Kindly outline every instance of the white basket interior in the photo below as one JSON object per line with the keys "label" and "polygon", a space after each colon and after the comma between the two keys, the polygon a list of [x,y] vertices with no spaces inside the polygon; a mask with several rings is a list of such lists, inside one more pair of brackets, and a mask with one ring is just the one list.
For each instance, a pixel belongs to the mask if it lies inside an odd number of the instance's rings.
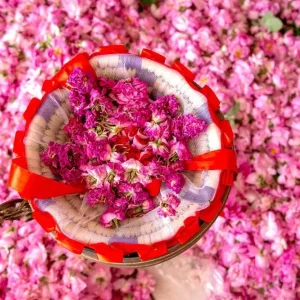
{"label": "white basket interior", "polygon": [[[103,242],[109,244],[116,242],[120,242],[132,244],[150,244],[173,237],[182,225],[185,219],[196,214],[195,212],[207,207],[213,199],[220,179],[220,171],[216,170],[208,171],[186,172],[187,183],[179,195],[181,202],[176,216],[164,218],[158,216],[156,209],[139,218],[125,220],[118,229],[103,228],[99,223],[99,215],[106,209],[102,206],[92,208],[85,204],[78,195],[71,195],[48,199],[37,199],[36,202],[41,210],[49,212],[55,219],[61,231],[69,237],[86,244],[90,244]],[[220,132],[217,126],[212,122],[206,99],[201,93],[196,91],[189,86],[182,75],[167,67],[148,59],[126,54],[119,55],[114,54],[92,57],[90,62],[99,77],[118,79],[132,77],[137,77],[146,82],[152,89],[152,95],[156,97],[168,94],[175,94],[180,101],[184,114],[192,113],[196,116],[204,119],[208,124],[208,129],[198,137],[191,141],[189,146],[194,156],[221,148]],[[65,89],[57,89],[48,95],[30,124],[25,140],[26,156],[29,170],[38,174],[54,179],[50,169],[43,164],[40,159],[40,154],[47,146],[50,141],[64,142],[67,138],[65,133],[62,129],[67,122],[71,113],[68,102],[69,91]],[[168,191],[164,186],[162,192]]]}

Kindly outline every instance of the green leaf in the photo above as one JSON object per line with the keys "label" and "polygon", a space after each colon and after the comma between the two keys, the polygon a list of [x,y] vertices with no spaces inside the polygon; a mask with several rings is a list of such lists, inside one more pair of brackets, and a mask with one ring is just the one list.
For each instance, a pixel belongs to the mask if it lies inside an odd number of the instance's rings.
{"label": "green leaf", "polygon": [[269,31],[274,32],[280,31],[282,29],[283,25],[282,21],[278,18],[274,17],[275,18],[269,19],[267,20],[265,25],[268,29]]}
{"label": "green leaf", "polygon": [[300,36],[300,27],[294,26],[294,30],[293,28],[294,34],[296,36]]}
{"label": "green leaf", "polygon": [[235,121],[232,117],[230,120],[229,118],[229,122],[232,128],[236,127],[235,126]]}
{"label": "green leaf", "polygon": [[235,102],[232,108],[225,114],[226,118],[229,118],[236,115],[239,112],[240,108],[240,104],[237,102]]}
{"label": "green leaf", "polygon": [[283,25],[283,22],[278,18],[274,16],[272,12],[267,12],[261,20],[261,24],[266,27],[269,31],[274,32],[276,32],[282,29]]}
{"label": "green leaf", "polygon": [[266,188],[268,185],[264,178],[261,176],[258,177],[259,184],[261,188]]}
{"label": "green leaf", "polygon": [[188,9],[186,7],[182,6],[180,6],[179,9],[180,12],[184,12]]}
{"label": "green leaf", "polygon": [[232,128],[236,125],[235,124],[238,120],[235,119],[235,115],[239,112],[240,108],[240,104],[237,102],[235,102],[232,108],[225,114],[225,118],[229,121]]}
{"label": "green leaf", "polygon": [[259,288],[258,291],[259,294],[264,295],[265,293],[265,289],[263,288]]}
{"label": "green leaf", "polygon": [[143,5],[151,6],[152,4],[156,4],[157,2],[157,0],[139,0],[139,2]]}
{"label": "green leaf", "polygon": [[42,285],[46,285],[48,282],[48,278],[44,276],[40,278],[40,282]]}
{"label": "green leaf", "polygon": [[263,17],[261,21],[262,24],[265,25],[265,22],[269,19],[274,17],[273,13],[269,11],[269,12],[266,13]]}

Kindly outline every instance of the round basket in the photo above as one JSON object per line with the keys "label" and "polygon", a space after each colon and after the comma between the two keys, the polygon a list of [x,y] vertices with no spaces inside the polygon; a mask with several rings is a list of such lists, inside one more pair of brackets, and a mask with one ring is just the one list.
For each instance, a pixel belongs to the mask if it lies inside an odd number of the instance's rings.
{"label": "round basket", "polygon": [[[41,100],[34,98],[23,115],[27,125],[23,131],[17,132],[14,147],[14,151],[18,157],[13,162],[10,179],[10,185],[19,191],[20,195],[29,201],[35,220],[63,246],[73,252],[88,258],[106,263],[112,266],[129,267],[144,267],[160,263],[177,255],[189,248],[206,232],[221,212],[229,193],[236,170],[236,159],[233,149],[233,135],[228,121],[224,120],[219,110],[219,101],[209,87],[201,88],[193,82],[195,76],[179,62],[175,62],[171,67],[164,64],[165,58],[157,53],[144,49],[140,56],[129,54],[123,45],[103,47],[95,54],[80,53],[69,62],[50,80],[45,81],[43,87],[44,95]],[[175,94],[181,105],[183,114],[191,113],[207,122],[208,129],[190,142],[189,147],[194,157],[185,173],[187,183],[179,195],[181,202],[178,208],[178,213],[175,217],[159,218],[156,209],[139,218],[125,220],[118,229],[104,228],[98,222],[99,215],[104,211],[104,207],[91,207],[85,204],[79,196],[85,189],[80,185],[68,185],[58,182],[48,167],[41,162],[40,154],[47,146],[50,141],[65,142],[67,138],[63,128],[67,123],[71,114],[68,100],[69,88],[66,82],[68,76],[76,66],[98,77],[117,79],[137,77],[146,82],[151,89],[151,96],[154,100],[161,95]]]}

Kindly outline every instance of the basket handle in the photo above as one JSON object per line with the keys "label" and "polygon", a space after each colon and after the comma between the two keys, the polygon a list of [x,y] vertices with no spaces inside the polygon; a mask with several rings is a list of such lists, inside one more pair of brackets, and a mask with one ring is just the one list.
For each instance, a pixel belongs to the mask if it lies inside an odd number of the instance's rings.
{"label": "basket handle", "polygon": [[25,217],[25,221],[29,221],[33,219],[32,212],[32,210],[27,200],[21,199],[13,199],[0,204],[0,227],[4,221],[7,220],[18,220]]}

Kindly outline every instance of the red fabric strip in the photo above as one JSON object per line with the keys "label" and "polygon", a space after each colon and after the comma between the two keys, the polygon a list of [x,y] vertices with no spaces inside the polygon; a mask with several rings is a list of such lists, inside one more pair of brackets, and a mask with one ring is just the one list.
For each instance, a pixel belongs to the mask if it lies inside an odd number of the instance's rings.
{"label": "red fabric strip", "polygon": [[230,149],[221,149],[213,151],[194,157],[192,160],[184,162],[184,166],[186,170],[194,171],[201,170],[227,170],[237,172],[236,155],[234,151]]}
{"label": "red fabric strip", "polygon": [[23,115],[24,120],[27,121],[31,121],[40,106],[41,102],[40,100],[36,98],[32,98],[32,99],[29,104],[26,110]]}
{"label": "red fabric strip", "polygon": [[16,133],[14,142],[13,151],[17,156],[24,157],[25,155],[25,151],[24,142],[25,132],[23,131],[17,131]]}
{"label": "red fabric strip", "polygon": [[81,68],[84,72],[90,72],[95,79],[97,77],[95,71],[89,62],[89,55],[86,53],[79,53],[79,54],[74,57],[74,58],[64,65],[58,73],[50,80],[46,80],[43,85],[42,90],[43,91],[49,93],[61,86],[63,86],[67,87],[66,82],[70,73],[72,72],[75,67],[77,67]]}
{"label": "red fabric strip", "polygon": [[26,164],[26,159],[21,157],[13,160],[10,174],[8,183],[10,187],[11,187],[18,191],[21,197],[25,199],[32,199],[36,198],[40,199],[44,199],[61,196],[69,194],[73,194],[82,193],[86,191],[85,185],[81,183],[75,184],[70,185],[59,182],[45,177],[31,172],[27,169]]}

